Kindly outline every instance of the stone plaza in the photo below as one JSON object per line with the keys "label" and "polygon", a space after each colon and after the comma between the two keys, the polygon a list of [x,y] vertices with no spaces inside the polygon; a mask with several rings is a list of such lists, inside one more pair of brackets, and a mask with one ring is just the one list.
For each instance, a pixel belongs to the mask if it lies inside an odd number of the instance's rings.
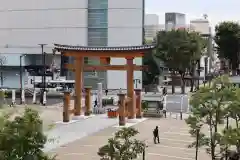
{"label": "stone plaza", "polygon": [[[61,128],[58,128],[58,131],[50,131],[57,137],[56,143],[49,144],[48,143],[46,147],[50,154],[56,154],[59,160],[77,160],[81,159],[88,160],[99,160],[100,158],[97,154],[99,148],[108,142],[108,138],[112,138],[116,131],[121,129],[113,126],[117,124],[117,119],[107,119],[106,115],[98,115],[93,118],[66,125]],[[146,160],[195,160],[195,148],[188,148],[188,145],[192,143],[194,140],[188,133],[189,129],[186,124],[184,120],[180,120],[177,115],[167,116],[169,117],[160,119],[146,119],[145,121],[135,124],[133,127],[137,129],[139,133],[136,138],[143,141],[147,144],[146,153]],[[159,127],[160,144],[153,144],[153,138],[152,131],[156,126],[160,126]],[[208,160],[209,158],[204,149],[199,149],[198,158]],[[144,158],[141,156],[138,159],[140,160]],[[65,130],[65,133],[61,132],[61,130]],[[188,115],[184,115],[185,118]]]}

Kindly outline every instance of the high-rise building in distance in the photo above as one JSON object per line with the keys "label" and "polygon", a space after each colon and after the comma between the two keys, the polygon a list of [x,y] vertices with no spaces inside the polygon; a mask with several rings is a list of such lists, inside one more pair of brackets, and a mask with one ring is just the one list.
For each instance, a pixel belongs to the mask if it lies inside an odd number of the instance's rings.
{"label": "high-rise building in distance", "polygon": [[165,13],[165,29],[168,31],[173,29],[184,28],[186,27],[186,15],[181,13],[171,12],[167,13]]}

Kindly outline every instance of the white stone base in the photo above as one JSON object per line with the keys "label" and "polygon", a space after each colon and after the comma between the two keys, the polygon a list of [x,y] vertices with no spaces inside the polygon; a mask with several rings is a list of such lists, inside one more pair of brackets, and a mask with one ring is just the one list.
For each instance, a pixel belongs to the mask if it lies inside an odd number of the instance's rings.
{"label": "white stone base", "polygon": [[117,128],[121,128],[130,127],[135,125],[148,119],[146,118],[142,118],[140,119],[136,119],[134,123],[133,120],[130,124],[127,119],[127,124],[126,122],[125,126],[119,126],[119,124],[118,124],[112,127]]}
{"label": "white stone base", "polygon": [[127,122],[130,123],[138,123],[143,121],[145,121],[143,120],[147,118],[143,118],[139,119],[141,118],[137,119],[135,118],[133,119],[128,119]]}
{"label": "white stone base", "polygon": [[74,116],[73,115],[72,120],[80,120],[85,119],[89,116],[80,115],[78,116]]}
{"label": "white stone base", "polygon": [[77,122],[79,120],[71,120],[68,122],[58,121],[54,123],[56,124],[69,124]]}

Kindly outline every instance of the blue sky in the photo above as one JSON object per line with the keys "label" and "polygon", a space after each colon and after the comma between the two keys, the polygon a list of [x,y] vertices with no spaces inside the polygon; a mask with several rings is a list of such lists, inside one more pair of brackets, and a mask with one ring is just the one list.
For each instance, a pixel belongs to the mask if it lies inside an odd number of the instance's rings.
{"label": "blue sky", "polygon": [[239,21],[240,19],[240,0],[146,0],[146,13],[158,14],[159,15],[160,23],[164,23],[164,13],[167,12],[176,12],[185,13],[187,17],[187,21],[191,20],[189,19],[201,18],[203,14],[207,14],[209,18],[211,25],[213,26],[218,23],[222,21],[227,20]]}

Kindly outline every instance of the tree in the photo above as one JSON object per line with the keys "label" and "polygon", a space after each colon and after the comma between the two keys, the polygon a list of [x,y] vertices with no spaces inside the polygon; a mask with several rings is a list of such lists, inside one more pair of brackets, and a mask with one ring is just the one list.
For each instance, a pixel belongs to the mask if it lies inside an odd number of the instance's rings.
{"label": "tree", "polygon": [[[238,157],[239,159],[240,157],[240,89],[238,88],[232,88],[232,93],[231,98],[226,109],[227,117],[228,118],[227,125],[224,130],[223,133],[222,144],[224,144],[226,146],[227,154],[230,153],[234,153],[233,155]],[[236,149],[237,150],[232,150],[233,147],[230,146],[234,146]],[[229,120],[232,120],[233,122],[229,124]],[[233,154],[229,154],[228,156],[232,155]],[[226,156],[226,154],[224,155]]]}
{"label": "tree", "polygon": [[[154,58],[155,58],[154,56],[155,50],[151,50],[144,54],[143,61],[143,65],[149,66],[148,67],[148,69],[143,71],[143,85],[146,86],[152,84],[156,82],[156,78],[159,76],[160,72],[160,68],[158,64],[157,65],[158,61],[157,63]],[[151,44],[155,41],[151,40],[146,40],[145,38],[144,44]]]}
{"label": "tree", "polygon": [[159,76],[160,72],[160,69],[156,63],[153,56],[155,56],[152,53],[153,52],[155,51],[151,51],[151,53],[147,53],[146,55],[145,53],[143,60],[143,64],[148,66],[148,69],[143,71],[143,84],[144,86],[152,84],[157,80],[155,79]]}
{"label": "tree", "polygon": [[167,67],[171,70],[172,78],[172,91],[174,94],[174,77],[175,77],[177,73],[179,73],[181,78],[181,83],[182,93],[186,92],[185,91],[185,75],[187,70],[189,71],[192,66],[192,64],[195,64],[197,59],[199,59],[202,53],[202,51],[201,53],[203,47],[202,42],[203,41],[201,37],[198,33],[194,32],[188,32],[187,30],[183,29],[177,29],[179,30],[163,31],[158,32],[157,37],[156,43],[157,43],[156,57],[161,58],[159,59],[163,60]]}
{"label": "tree", "polygon": [[[207,151],[211,156],[212,160],[214,160],[224,152],[225,146],[222,142],[222,138],[221,131],[219,131],[219,124],[223,124],[225,118],[227,114],[226,110],[226,106],[232,98],[231,98],[233,93],[229,82],[226,76],[221,77],[217,78],[213,81],[211,86],[206,86],[202,87],[192,95],[190,102],[191,106],[192,106],[190,115],[186,121],[190,128],[190,134],[196,138],[198,132],[198,139],[188,147],[192,147],[196,146],[196,142],[198,141],[198,148],[203,146],[207,147]],[[204,129],[207,125],[210,131],[207,133],[204,132]],[[216,151],[217,146],[221,148],[220,152]]]}
{"label": "tree", "polygon": [[124,128],[116,132],[114,138],[112,138],[108,139],[108,144],[105,145],[100,148],[99,149],[98,155],[100,156],[102,160],[121,160],[136,159],[138,155],[144,152],[146,146],[145,143],[136,139],[132,139],[132,137],[136,136],[139,132],[135,129],[130,127],[131,128]]}
{"label": "tree", "polygon": [[240,42],[240,26],[238,23],[234,22],[227,21],[219,24],[215,27],[215,33],[216,31],[215,37],[214,39],[217,46],[218,53],[220,58],[224,58],[228,60],[229,60],[232,70],[232,74],[235,75],[236,75],[236,69],[238,68],[239,60]]}
{"label": "tree", "polygon": [[6,115],[2,117],[0,117],[0,160],[54,160],[55,158],[54,157],[50,157],[42,151],[47,140],[47,137],[43,134],[42,125],[42,121],[39,116],[38,112],[31,109],[26,109],[23,115],[24,116],[17,116],[13,121],[9,120],[9,115]]}

